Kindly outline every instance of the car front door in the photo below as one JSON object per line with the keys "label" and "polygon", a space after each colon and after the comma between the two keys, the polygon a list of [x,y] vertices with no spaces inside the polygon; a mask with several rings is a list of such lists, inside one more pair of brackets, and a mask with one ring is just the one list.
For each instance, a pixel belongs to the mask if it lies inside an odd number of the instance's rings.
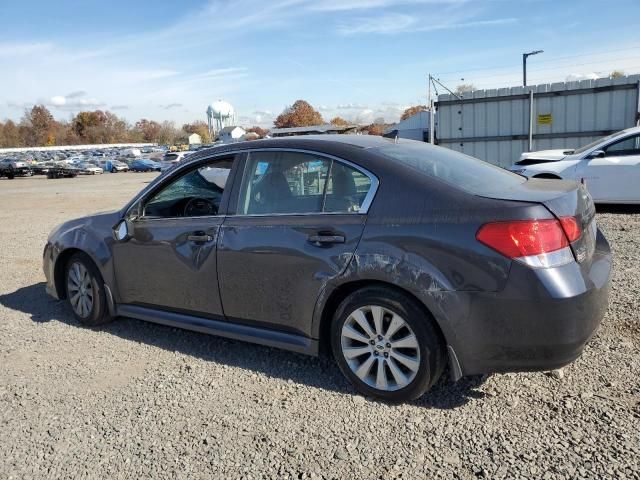
{"label": "car front door", "polygon": [[588,189],[595,201],[622,202],[640,202],[640,135],[633,135],[607,145],[595,155],[580,162],[577,173],[580,178],[584,178]]}
{"label": "car front door", "polygon": [[233,169],[235,157],[230,157],[204,163],[179,172],[157,189],[153,190],[141,200],[141,215],[129,222],[131,239],[114,244],[114,263],[120,303],[177,311],[215,318],[223,317],[217,280],[216,244],[229,192],[225,187]]}
{"label": "car front door", "polygon": [[314,307],[323,287],[327,281],[343,272],[351,260],[363,231],[367,209],[377,186],[377,179],[369,173],[349,163],[307,152],[270,150],[252,151],[248,155],[235,204],[223,223],[218,244],[218,270],[222,303],[227,319],[309,336]]}

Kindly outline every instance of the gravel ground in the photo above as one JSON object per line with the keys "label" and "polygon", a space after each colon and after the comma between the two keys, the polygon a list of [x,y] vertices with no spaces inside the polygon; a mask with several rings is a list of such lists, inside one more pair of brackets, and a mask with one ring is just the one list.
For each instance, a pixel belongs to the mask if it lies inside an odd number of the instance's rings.
{"label": "gravel ground", "polygon": [[640,209],[609,209],[598,214],[598,221],[615,250],[615,269],[611,305],[603,325],[580,359],[559,374],[511,374],[465,379],[455,384],[443,379],[433,392],[410,404],[391,406],[357,396],[329,358],[315,358],[125,319],[96,330],[79,327],[66,306],[45,296],[41,260],[42,247],[51,228],[65,219],[121,206],[154,175],[131,173],[57,180],[40,178],[0,180],[0,435],[0,478],[137,478],[142,477],[221,478],[640,478]]}

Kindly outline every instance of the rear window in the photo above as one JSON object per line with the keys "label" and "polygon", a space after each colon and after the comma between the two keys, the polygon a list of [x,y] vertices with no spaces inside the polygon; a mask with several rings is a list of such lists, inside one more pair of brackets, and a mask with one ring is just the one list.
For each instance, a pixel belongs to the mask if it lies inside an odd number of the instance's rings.
{"label": "rear window", "polygon": [[478,159],[441,147],[436,147],[426,143],[412,142],[410,143],[400,143],[372,149],[401,163],[419,172],[476,195],[489,196],[498,192],[515,187],[526,182],[526,178]]}

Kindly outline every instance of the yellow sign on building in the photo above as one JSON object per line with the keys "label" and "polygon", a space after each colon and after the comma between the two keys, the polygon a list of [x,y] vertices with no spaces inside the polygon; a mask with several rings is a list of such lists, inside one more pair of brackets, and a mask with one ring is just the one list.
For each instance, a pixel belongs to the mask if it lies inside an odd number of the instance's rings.
{"label": "yellow sign on building", "polygon": [[547,113],[545,114],[538,114],[537,117],[537,121],[538,125],[551,125],[553,121],[553,118],[551,113]]}

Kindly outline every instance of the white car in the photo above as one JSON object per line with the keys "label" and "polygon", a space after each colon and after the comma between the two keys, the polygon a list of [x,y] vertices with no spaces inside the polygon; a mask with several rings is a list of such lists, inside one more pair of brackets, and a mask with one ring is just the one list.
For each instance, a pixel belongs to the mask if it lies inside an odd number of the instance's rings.
{"label": "white car", "polygon": [[574,180],[585,184],[594,201],[598,203],[640,204],[640,127],[633,127],[613,134],[574,150],[569,149],[551,150],[523,153],[520,158],[509,170],[527,177]]}
{"label": "white car", "polygon": [[79,169],[79,173],[84,174],[90,175],[101,174],[103,173],[103,169],[99,167],[94,164],[88,163],[81,163],[76,165],[76,169],[77,167]]}

